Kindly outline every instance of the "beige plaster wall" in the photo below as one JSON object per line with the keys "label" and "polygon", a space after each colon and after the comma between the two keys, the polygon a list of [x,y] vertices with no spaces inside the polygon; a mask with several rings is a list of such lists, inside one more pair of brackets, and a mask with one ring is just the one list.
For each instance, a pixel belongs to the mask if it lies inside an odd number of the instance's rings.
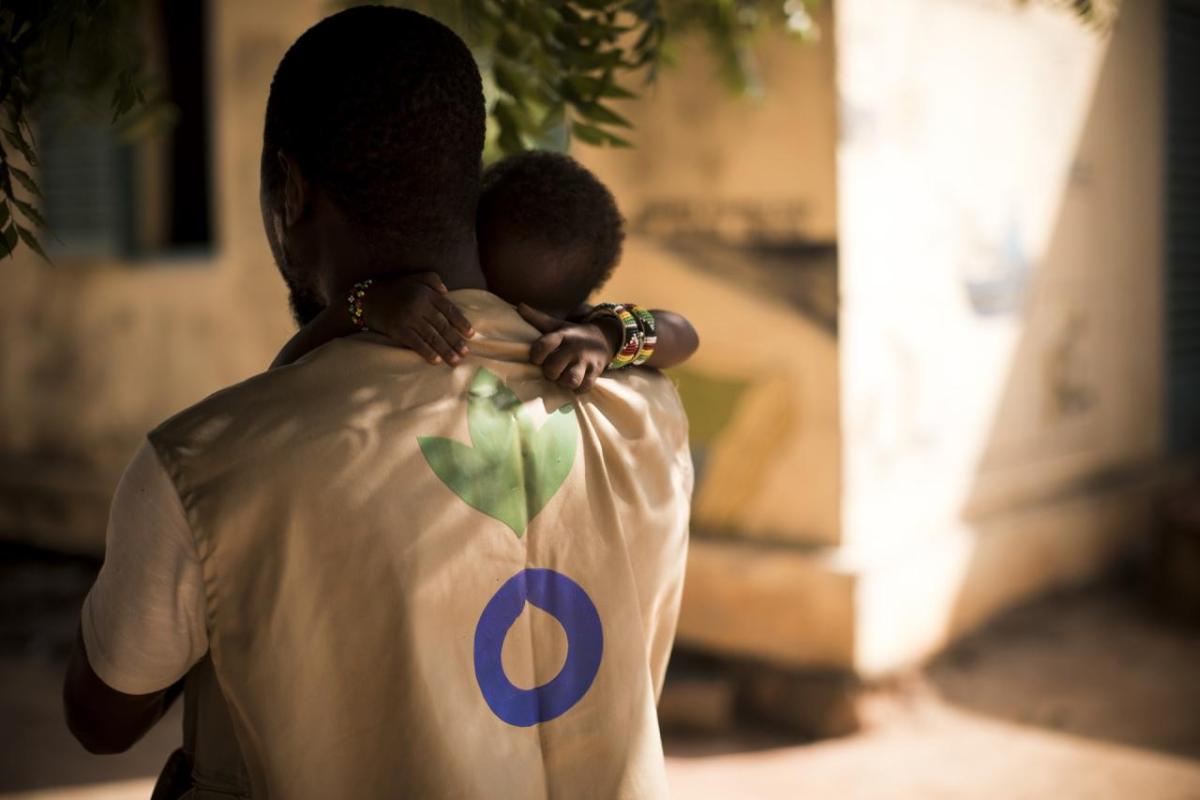
{"label": "beige plaster wall", "polygon": [[24,252],[0,267],[0,525],[0,535],[32,537],[41,544],[97,552],[102,545],[107,502],[119,473],[144,433],[159,420],[224,386],[263,369],[292,330],[283,289],[267,250],[258,209],[258,165],[262,119],[270,78],[287,45],[326,10],[322,2],[220,2],[210,3],[213,137],[215,251],[211,257],[131,263],[59,262],[47,267]]}
{"label": "beige plaster wall", "polygon": [[[725,539],[755,539],[807,545],[836,543],[840,536],[840,455],[836,333],[776,292],[745,280],[740,269],[759,257],[749,249],[736,209],[761,209],[766,235],[820,243],[837,241],[835,157],[837,137],[832,16],[828,8],[816,17],[824,36],[812,44],[780,34],[763,35],[755,49],[763,94],[736,97],[715,77],[715,63],[698,38],[680,42],[678,66],[668,68],[640,100],[619,105],[635,125],[633,150],[575,147],[573,152],[612,188],[632,230],[621,267],[602,294],[680,310],[696,324],[703,346],[686,371],[746,386],[717,442],[705,444],[694,509],[695,528],[703,535]],[[646,218],[657,208],[674,204],[689,210],[706,230],[684,249]],[[707,399],[684,380],[680,385],[694,418],[705,417]],[[700,264],[706,236],[712,237],[711,248],[721,250],[723,269]],[[828,264],[830,306],[836,306],[836,263]],[[774,272],[780,282],[790,280],[785,267]]]}
{"label": "beige plaster wall", "polygon": [[844,428],[843,567],[857,575],[855,667],[877,673],[920,659],[998,610],[1041,590],[1098,574],[1150,531],[1148,480],[1162,456],[1162,143],[1161,2],[1127,2],[1111,36],[1088,30],[1049,4],[908,0],[885,14],[870,0],[843,0],[839,5],[839,89],[843,114],[839,190],[842,255],[841,379]]}
{"label": "beige plaster wall", "polygon": [[839,155],[840,226],[842,246],[842,391],[845,426],[845,524],[850,545],[871,550],[905,547],[923,536],[936,535],[961,518],[976,520],[1154,460],[1161,450],[1162,132],[1159,2],[1127,2],[1112,39],[1079,26],[1069,14],[1037,4],[908,0],[886,15],[868,0],[844,0],[839,6],[839,88],[845,120]]}
{"label": "beige plaster wall", "polygon": [[755,62],[763,91],[735,97],[717,78],[715,62],[698,36],[679,41],[676,65],[664,68],[657,83],[646,90],[640,100],[617,106],[636,123],[634,150],[578,148],[578,154],[613,190],[627,216],[635,219],[649,202],[679,200],[694,203],[747,200],[803,207],[802,233],[815,240],[833,241],[838,237],[834,151],[838,140],[834,87],[835,55],[833,17],[828,8],[814,16],[823,33],[818,42],[806,43],[781,33],[762,34],[754,43]]}

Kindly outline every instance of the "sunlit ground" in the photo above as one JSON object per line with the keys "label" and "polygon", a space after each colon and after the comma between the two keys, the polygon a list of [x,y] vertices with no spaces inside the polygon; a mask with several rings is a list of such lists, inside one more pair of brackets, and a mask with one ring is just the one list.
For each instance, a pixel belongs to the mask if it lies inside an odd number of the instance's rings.
{"label": "sunlit ground", "polygon": [[[924,672],[872,693],[865,703],[867,726],[858,735],[816,743],[801,743],[774,732],[748,730],[716,737],[667,737],[668,766],[674,797],[689,800],[744,798],[908,798],[1061,799],[1196,800],[1200,795],[1200,633],[1167,624],[1144,605],[1135,586],[1110,585],[1067,593],[1012,612],[956,648]],[[116,758],[92,758],[75,745],[61,725],[57,703],[61,658],[73,632],[75,608],[90,579],[93,565],[5,553],[0,581],[0,725],[0,797],[105,800],[149,797],[151,776],[178,738],[178,712],[129,754]]]}

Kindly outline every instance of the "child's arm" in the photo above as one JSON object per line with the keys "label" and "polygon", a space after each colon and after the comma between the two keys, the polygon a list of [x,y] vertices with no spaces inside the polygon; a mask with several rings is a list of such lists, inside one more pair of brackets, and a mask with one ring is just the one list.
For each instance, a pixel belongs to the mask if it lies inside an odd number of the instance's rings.
{"label": "child's arm", "polygon": [[685,362],[695,353],[699,346],[699,338],[695,329],[687,319],[676,313],[664,310],[651,310],[655,318],[657,342],[654,352],[646,363],[647,366],[663,369],[673,367]]}
{"label": "child's arm", "polygon": [[[544,335],[531,346],[531,363],[542,367],[544,376],[565,388],[578,392],[588,391],[614,358],[621,344],[623,333],[621,323],[614,317],[602,316],[590,322],[575,322],[562,320],[522,304],[518,309],[522,316]],[[693,355],[699,344],[699,338],[693,326],[683,317],[673,312],[654,310],[657,344],[646,366],[665,368],[681,364]]]}
{"label": "child's arm", "polygon": [[[468,352],[466,339],[474,335],[471,324],[454,303],[446,297],[447,290],[435,272],[373,280],[363,299],[364,319],[368,328],[385,336],[399,345],[415,351],[433,365],[444,361],[450,366],[456,366]],[[272,363],[272,368],[289,364],[333,339],[358,333],[360,329],[352,321],[347,302],[339,298],[293,336]]]}
{"label": "child's arm", "polygon": [[[699,347],[699,337],[693,325],[684,317],[674,312],[653,308],[650,313],[655,317],[657,345],[654,352],[645,365],[660,369],[670,368],[686,362]],[[568,317],[568,321],[574,323],[584,323],[594,306],[584,304],[579,307]],[[610,320],[603,320],[607,324],[612,324],[614,348],[620,345],[620,327]]]}

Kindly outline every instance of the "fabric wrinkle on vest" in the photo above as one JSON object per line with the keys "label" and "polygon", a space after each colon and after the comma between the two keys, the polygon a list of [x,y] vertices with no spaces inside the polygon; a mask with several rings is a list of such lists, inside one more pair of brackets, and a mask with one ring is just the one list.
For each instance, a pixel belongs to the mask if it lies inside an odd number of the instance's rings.
{"label": "fabric wrinkle on vest", "polygon": [[161,425],[149,436],[179,493],[201,557],[211,654],[188,675],[189,750],[198,797],[312,798],[340,797],[655,798],[667,795],[655,706],[673,639],[682,585],[692,473],[683,408],[667,377],[641,368],[602,378],[591,392],[577,396],[548,383],[523,356],[538,334],[509,305],[484,291],[450,293],[479,331],[470,356],[456,369],[432,365],[369,334],[332,342],[298,361],[218,393]]}

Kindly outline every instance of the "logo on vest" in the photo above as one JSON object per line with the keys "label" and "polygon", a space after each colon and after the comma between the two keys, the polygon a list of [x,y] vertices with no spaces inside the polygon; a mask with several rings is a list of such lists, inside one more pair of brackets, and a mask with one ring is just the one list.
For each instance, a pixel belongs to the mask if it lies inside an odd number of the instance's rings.
{"label": "logo on vest", "polygon": [[529,411],[497,375],[482,367],[476,373],[469,388],[467,415],[471,446],[443,437],[418,437],[419,446],[428,464],[445,485],[471,507],[505,524],[519,537],[523,535],[530,520],[542,510],[563,484],[574,463],[577,448],[578,428],[574,403],[569,403],[554,411],[540,428],[536,427]]}
{"label": "logo on vest", "polygon": [[[603,653],[603,633],[600,618],[594,604],[582,587],[563,574],[547,569],[526,569],[507,580],[486,605],[477,624],[474,642],[474,660],[476,679],[485,700],[497,717],[513,726],[526,727],[551,720],[565,713],[584,697],[597,675]],[[509,631],[527,602],[552,615],[563,627],[568,640],[567,658],[558,674],[548,682],[531,689],[519,689],[507,677],[502,662],[502,647]]]}
{"label": "logo on vest", "polygon": [[[474,662],[476,679],[485,700],[495,715],[512,726],[527,727],[557,718],[578,703],[589,690],[599,670],[603,649],[602,625],[596,607],[585,591],[569,577],[549,569],[525,569],[508,579],[486,604],[475,629]],[[540,428],[501,378],[483,367],[476,372],[468,389],[467,414],[471,446],[443,437],[418,437],[419,446],[428,464],[441,481],[468,505],[503,523],[521,539],[531,521],[560,489],[574,465],[579,431],[573,402],[558,408]],[[567,633],[567,657],[558,674],[547,683],[530,689],[517,688],[507,677],[501,660],[505,638],[527,602],[553,616]]]}

